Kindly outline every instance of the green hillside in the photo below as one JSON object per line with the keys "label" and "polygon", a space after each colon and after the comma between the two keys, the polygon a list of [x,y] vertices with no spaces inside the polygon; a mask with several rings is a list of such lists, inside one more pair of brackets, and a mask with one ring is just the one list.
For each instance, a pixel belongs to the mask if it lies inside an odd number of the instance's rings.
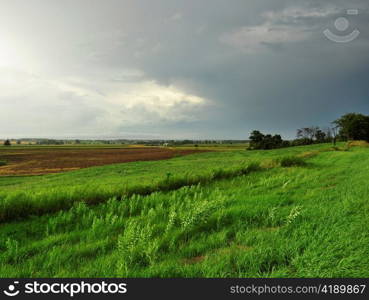
{"label": "green hillside", "polygon": [[[332,149],[328,144],[267,151],[245,151],[204,153],[163,161],[130,163],[86,169],[63,174],[28,177],[1,178],[0,269],[0,277],[368,277],[369,213],[369,147],[360,147]],[[145,194],[156,190],[162,190],[149,195]],[[143,194],[130,196],[133,192]],[[181,187],[187,183],[194,185]]]}

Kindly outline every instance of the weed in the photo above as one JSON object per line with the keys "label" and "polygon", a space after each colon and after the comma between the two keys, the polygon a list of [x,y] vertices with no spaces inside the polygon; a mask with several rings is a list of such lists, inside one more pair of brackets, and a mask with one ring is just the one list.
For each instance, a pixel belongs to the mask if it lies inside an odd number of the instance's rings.
{"label": "weed", "polygon": [[301,215],[302,211],[302,206],[295,206],[297,207],[293,207],[290,212],[286,219],[286,224],[288,225],[292,224],[299,215]]}

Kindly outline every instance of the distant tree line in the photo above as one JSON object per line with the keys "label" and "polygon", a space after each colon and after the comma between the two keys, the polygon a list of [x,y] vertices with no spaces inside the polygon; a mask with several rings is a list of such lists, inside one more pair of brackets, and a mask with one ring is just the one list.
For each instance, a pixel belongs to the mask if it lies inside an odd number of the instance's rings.
{"label": "distant tree line", "polygon": [[301,128],[297,130],[297,138],[291,141],[283,140],[280,135],[276,134],[277,135],[264,134],[257,130],[253,131],[250,136],[250,145],[249,149],[262,149],[266,150],[294,146],[307,145],[321,143],[331,143],[336,144],[337,141],[360,140],[364,140],[369,142],[369,116],[356,113],[349,113],[332,122],[332,127],[330,128],[322,129],[316,126]]}
{"label": "distant tree line", "polygon": [[324,143],[333,142],[335,145],[337,138],[337,130],[335,127],[331,128],[322,129],[316,126],[311,126],[313,127],[308,127],[297,129],[297,135],[296,133],[297,139],[291,141],[291,146],[307,145],[311,144]]}
{"label": "distant tree line", "polygon": [[[291,141],[282,139],[281,135],[277,134],[273,135],[269,134],[264,134],[257,130],[252,131],[249,139],[250,145],[249,149],[273,149],[293,146],[306,145],[318,143],[326,143],[331,142],[335,144],[337,141],[360,140],[364,140],[369,142],[369,116],[357,113],[349,113],[332,122],[332,127],[324,129],[314,126],[301,128],[297,130],[297,138]],[[248,141],[232,140],[143,140],[131,140],[125,139],[103,140],[89,140],[69,139],[65,140],[47,139],[19,139],[15,141],[19,145],[25,142],[41,145],[90,144],[140,144],[156,146],[162,145],[166,143],[171,146],[179,145],[221,144],[232,144],[245,143]],[[11,141],[7,138],[3,143],[4,146],[11,146]]]}
{"label": "distant tree line", "polygon": [[13,143],[8,139],[3,141],[3,145],[8,146],[12,144],[16,143],[18,145],[24,144],[45,145],[82,145],[80,144],[89,145],[99,144],[114,145],[119,145],[124,144],[131,145],[136,144],[148,146],[161,146],[166,143],[170,146],[193,145],[208,145],[237,144],[243,144],[248,142],[248,140],[191,140],[187,139],[183,140],[154,140],[120,139],[107,139],[103,140],[101,139],[97,140],[91,139],[87,140],[79,139],[58,139],[36,138],[23,138],[21,139],[13,140],[12,139]]}
{"label": "distant tree line", "polygon": [[141,144],[148,146],[159,146],[165,144],[169,146],[173,146],[194,145],[212,145],[233,144],[240,144],[249,142],[246,140],[192,140],[187,139],[183,140],[156,140],[140,141],[140,145]]}

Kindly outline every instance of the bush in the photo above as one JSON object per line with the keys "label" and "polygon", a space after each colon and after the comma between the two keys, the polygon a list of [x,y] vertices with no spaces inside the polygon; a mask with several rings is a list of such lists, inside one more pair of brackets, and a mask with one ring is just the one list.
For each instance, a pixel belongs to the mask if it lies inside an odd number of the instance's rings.
{"label": "bush", "polygon": [[7,165],[7,162],[5,161],[0,161],[0,167],[3,166]]}
{"label": "bush", "polygon": [[285,157],[278,159],[278,161],[281,167],[286,167],[301,166],[305,166],[306,164],[305,160],[304,159],[300,157],[288,156],[289,157]]}
{"label": "bush", "polygon": [[299,138],[301,139],[296,139],[291,142],[292,147],[293,146],[297,146],[310,145],[314,143],[313,140],[306,138]]}
{"label": "bush", "polygon": [[291,147],[291,142],[286,140],[283,140],[281,147],[284,148]]}

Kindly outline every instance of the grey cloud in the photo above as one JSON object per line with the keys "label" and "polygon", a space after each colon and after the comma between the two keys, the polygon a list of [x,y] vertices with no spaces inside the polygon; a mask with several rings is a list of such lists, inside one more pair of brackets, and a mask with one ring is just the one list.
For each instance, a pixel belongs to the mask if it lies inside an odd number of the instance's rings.
{"label": "grey cloud", "polygon": [[[366,0],[344,1],[292,0],[210,1],[129,1],[107,0],[26,1],[2,1],[0,32],[19,47],[16,52],[28,63],[18,63],[17,68],[31,69],[34,75],[53,82],[61,82],[69,87],[55,87],[53,91],[34,90],[30,95],[20,95],[9,88],[1,91],[6,98],[38,104],[39,99],[50,99],[41,112],[51,116],[61,109],[71,116],[67,125],[56,124],[47,118],[51,133],[54,125],[56,134],[83,133],[87,131],[100,135],[175,136],[182,137],[247,138],[248,132],[256,128],[293,137],[295,128],[313,124],[325,126],[340,114],[351,111],[369,112],[368,90],[366,80],[368,76],[369,22],[369,6]],[[128,98],[122,97],[122,106],[108,102],[112,94],[128,95],[125,91],[146,82],[153,82],[163,90],[174,86],[185,94],[208,100],[213,105],[189,106],[184,102],[169,110],[168,114],[180,116],[177,121],[168,116],[160,117],[141,102],[127,109]],[[339,45],[326,40],[322,33],[325,28],[335,29],[332,22],[350,8],[359,8],[359,15],[350,17],[351,29],[358,28],[361,32],[360,38],[349,44]],[[1,123],[3,134],[27,134],[27,122],[20,121],[11,127]],[[12,107],[11,117],[17,119],[17,104],[6,103]],[[135,118],[148,120],[149,125],[130,121]],[[31,108],[28,114],[30,118],[41,114]],[[9,74],[9,70],[2,69],[0,75]],[[39,134],[35,127],[31,134]]]}

